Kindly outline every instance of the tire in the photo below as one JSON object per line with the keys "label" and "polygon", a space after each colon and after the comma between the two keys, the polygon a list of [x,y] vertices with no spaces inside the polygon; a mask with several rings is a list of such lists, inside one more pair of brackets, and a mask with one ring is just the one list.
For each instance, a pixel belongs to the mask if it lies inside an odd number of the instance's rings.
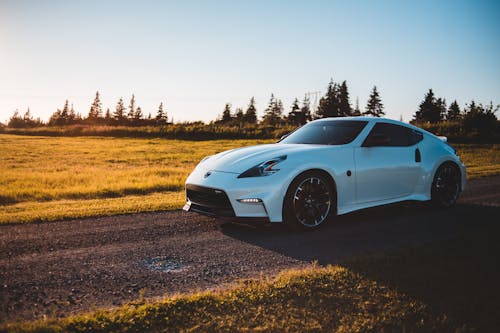
{"label": "tire", "polygon": [[451,208],[457,201],[461,191],[461,175],[457,166],[452,163],[443,163],[437,170],[434,177],[431,190],[431,202],[433,206],[440,208]]}
{"label": "tire", "polygon": [[321,172],[315,171],[307,171],[296,177],[290,185],[284,198],[283,209],[284,222],[293,229],[315,229],[325,224],[330,218],[336,214],[336,202],[335,187],[332,181],[328,176]]}

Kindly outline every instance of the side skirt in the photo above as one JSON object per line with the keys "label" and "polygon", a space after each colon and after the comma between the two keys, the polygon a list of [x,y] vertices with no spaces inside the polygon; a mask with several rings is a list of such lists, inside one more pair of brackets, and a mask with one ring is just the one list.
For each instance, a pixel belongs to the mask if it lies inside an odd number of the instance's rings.
{"label": "side skirt", "polygon": [[355,211],[363,209],[368,208],[384,205],[405,201],[427,201],[431,199],[430,197],[422,194],[416,194],[403,197],[384,200],[368,202],[352,205],[342,207],[338,207],[338,215],[343,215]]}

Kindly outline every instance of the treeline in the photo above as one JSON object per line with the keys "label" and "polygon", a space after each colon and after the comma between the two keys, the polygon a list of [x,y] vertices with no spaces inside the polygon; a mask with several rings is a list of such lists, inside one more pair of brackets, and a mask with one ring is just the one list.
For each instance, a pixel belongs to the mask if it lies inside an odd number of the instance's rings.
{"label": "treeline", "polygon": [[328,85],[326,94],[320,98],[316,109],[312,110],[309,93],[305,95],[301,103],[295,98],[286,115],[282,101],[272,94],[264,112],[262,119],[258,122],[254,98],[252,97],[246,111],[238,106],[233,113],[230,103],[226,103],[221,116],[216,119],[215,123],[231,126],[243,126],[246,124],[259,124],[265,126],[273,126],[277,127],[288,126],[300,126],[312,120],[329,117],[339,117],[369,115],[379,117],[385,115],[383,104],[376,86],[373,87],[364,111],[360,111],[358,100],[354,108],[351,105],[346,80],[341,83],[335,83],[332,79]]}
{"label": "treeline", "polygon": [[[132,95],[126,107],[123,98],[119,98],[112,112],[109,107],[104,112],[98,90],[85,117],[75,110],[67,99],[62,107],[53,113],[46,124],[38,118],[34,119],[29,109],[22,116],[17,110],[9,120],[6,131],[13,133],[27,133],[21,129],[28,128],[30,133],[36,133],[40,135],[97,135],[163,137],[186,139],[241,138],[276,138],[296,127],[315,119],[330,117],[363,116],[381,117],[385,115],[384,108],[380,94],[376,86],[371,89],[366,106],[361,111],[357,98],[354,108],[351,104],[347,82],[338,83],[330,80],[325,94],[311,106],[311,94],[306,94],[300,102],[296,97],[286,113],[282,100],[272,94],[260,119],[258,115],[255,99],[251,97],[247,106],[233,109],[231,103],[226,103],[221,114],[214,120],[207,124],[200,121],[174,124],[172,119],[167,114],[165,105],[162,101],[153,115],[149,112],[147,117]],[[472,101],[461,108],[455,100],[448,106],[444,98],[436,97],[431,88],[425,95],[413,117],[411,122],[434,133],[447,136],[451,141],[500,141],[500,126],[495,114],[500,106],[494,107],[492,103],[485,105]]]}
{"label": "treeline", "polygon": [[485,106],[481,103],[477,103],[473,100],[461,108],[455,99],[448,107],[445,99],[440,97],[436,97],[432,89],[429,89],[414,116],[412,123],[429,131],[437,134],[447,136],[450,141],[460,142],[477,141],[493,141],[498,142],[500,139],[500,125],[495,113],[499,110],[499,106],[494,106],[491,102]]}
{"label": "treeline", "polygon": [[[310,97],[306,94],[300,104],[296,97],[286,115],[283,102],[272,94],[264,113],[263,118],[259,119],[254,96],[249,103],[245,110],[239,106],[233,111],[230,103],[225,104],[222,114],[209,124],[243,127],[256,125],[281,127],[286,126],[300,126],[311,120],[327,117],[356,116],[363,115],[384,116],[383,105],[376,87],[373,88],[364,112],[360,111],[358,103],[355,108],[351,107],[348,89],[346,81],[336,84],[332,79],[328,85],[326,94],[320,98],[316,110],[312,110]],[[42,122],[39,118],[34,119],[29,110],[23,116],[16,110],[6,125],[11,128],[26,128],[42,126],[90,125],[131,126],[163,126],[172,124],[172,120],[168,116],[163,102],[160,103],[153,116],[150,111],[147,116],[139,105],[138,107],[134,94],[126,107],[123,98],[119,98],[112,112],[109,106],[104,112],[99,91],[97,91],[86,116],[76,111],[67,99],[63,107],[55,111],[50,117],[47,123]]]}

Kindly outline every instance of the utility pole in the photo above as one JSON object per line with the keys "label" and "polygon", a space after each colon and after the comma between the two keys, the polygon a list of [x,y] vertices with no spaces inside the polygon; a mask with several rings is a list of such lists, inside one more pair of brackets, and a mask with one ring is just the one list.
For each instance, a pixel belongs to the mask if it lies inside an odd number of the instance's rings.
{"label": "utility pole", "polygon": [[[321,93],[321,91],[313,91],[309,92],[306,92],[305,95],[309,100],[311,102],[312,100],[311,112],[312,114],[316,114],[317,109],[318,105],[319,96]],[[311,98],[312,96],[313,98],[313,99]]]}

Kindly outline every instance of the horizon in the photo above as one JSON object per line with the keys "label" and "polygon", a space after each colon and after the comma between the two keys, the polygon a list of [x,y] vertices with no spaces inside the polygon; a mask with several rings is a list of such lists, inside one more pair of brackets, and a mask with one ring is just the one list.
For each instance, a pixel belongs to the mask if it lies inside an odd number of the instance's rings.
{"label": "horizon", "polygon": [[387,118],[410,120],[429,89],[449,103],[456,100],[462,108],[473,99],[478,103],[500,104],[500,3],[493,1],[443,1],[403,2],[279,1],[268,2],[196,1],[141,2],[127,1],[23,1],[1,0],[0,5],[0,122],[6,123],[17,108],[23,114],[29,106],[32,115],[46,121],[56,109],[61,109],[66,99],[73,103],[76,111],[86,117],[96,91],[100,92],[104,112],[109,107],[112,112],[120,96],[127,106],[132,93],[145,116],[150,112],[154,116],[160,101],[164,103],[168,116],[176,121],[211,121],[220,115],[226,103],[246,109],[251,97],[256,98],[258,115],[262,115],[272,93],[283,101],[286,115],[294,98],[302,100],[305,93],[319,91],[324,95],[330,78],[337,82],[347,81],[352,108],[358,99],[362,111],[373,85],[378,87]]}

